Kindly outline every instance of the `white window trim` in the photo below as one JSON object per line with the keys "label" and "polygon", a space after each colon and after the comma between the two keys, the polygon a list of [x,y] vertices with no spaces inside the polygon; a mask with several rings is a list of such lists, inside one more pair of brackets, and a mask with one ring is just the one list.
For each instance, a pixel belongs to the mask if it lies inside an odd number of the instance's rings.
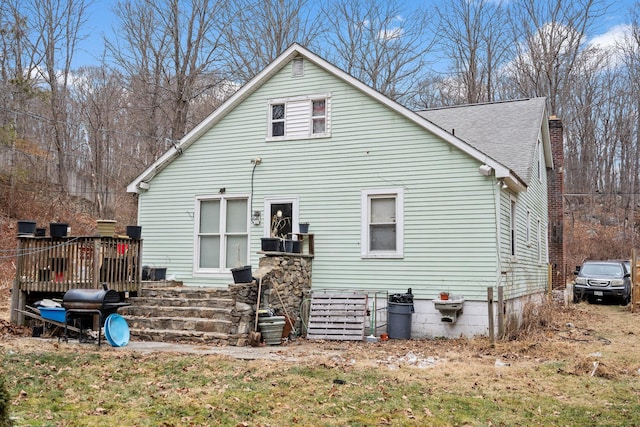
{"label": "white window trim", "polygon": [[[267,100],[267,136],[264,140],[268,142],[275,141],[326,138],[331,137],[331,93],[320,93],[311,95],[272,99]],[[307,135],[287,136],[287,104],[302,101],[308,101],[309,105],[308,110],[308,114],[309,126]],[[325,133],[313,134],[312,101],[325,99]],[[272,105],[277,104],[285,104],[284,121],[284,135],[276,137],[272,136]]]}
{"label": "white window trim", "polygon": [[[404,188],[387,188],[385,189],[370,189],[361,191],[361,258],[404,258]],[[369,221],[370,217],[369,206],[369,200],[371,196],[382,196],[387,195],[396,197],[396,251],[381,251],[369,252]]]}
{"label": "white window trim", "polygon": [[538,179],[541,184],[543,180],[543,175],[544,169],[543,164],[544,158],[543,154],[544,148],[543,150],[543,145],[539,139],[537,144],[538,158]]}
{"label": "white window trim", "polygon": [[550,233],[549,226],[548,222],[547,224],[546,222],[544,228],[545,232],[544,236],[545,248],[545,255],[544,257],[545,263],[549,264],[549,239],[548,237]]}
{"label": "white window trim", "polygon": [[292,203],[292,233],[299,233],[299,197],[281,196],[266,196],[264,200],[264,209],[265,215],[263,237],[270,237],[271,231],[271,220],[270,213],[272,204],[279,204]]}
{"label": "white window trim", "polygon": [[527,209],[526,218],[526,243],[528,246],[532,246],[531,231],[531,211]]}
{"label": "white window trim", "polygon": [[[196,196],[194,211],[194,246],[193,273],[193,277],[227,278],[232,276],[231,270],[224,267],[226,264],[226,257],[225,259],[226,250],[223,250],[222,239],[221,240],[221,252],[222,256],[220,268],[199,268],[200,250],[199,242],[200,204],[203,201],[218,200],[225,204],[225,208],[222,212],[226,212],[226,200],[231,199],[247,199],[247,237],[248,239],[246,259],[250,260],[251,227],[250,222],[250,195],[246,194],[215,194],[211,195]],[[220,229],[224,231],[226,224],[226,216],[221,215],[220,222]]]}
{"label": "white window trim", "polygon": [[[281,140],[286,139],[286,127],[287,119],[286,102],[272,101],[274,102],[269,102],[267,110],[267,121],[268,125],[267,134],[269,140]],[[284,136],[272,136],[273,128],[273,114],[272,107],[278,104],[284,104],[283,119],[282,118],[284,132]]]}
{"label": "white window trim", "polygon": [[541,264],[543,263],[542,240],[542,222],[540,218],[537,218],[537,247],[538,263]]}

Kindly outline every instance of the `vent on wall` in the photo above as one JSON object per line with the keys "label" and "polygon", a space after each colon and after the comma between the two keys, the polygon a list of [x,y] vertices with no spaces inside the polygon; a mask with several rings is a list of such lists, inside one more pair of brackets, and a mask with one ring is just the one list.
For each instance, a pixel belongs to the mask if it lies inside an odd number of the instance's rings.
{"label": "vent on wall", "polygon": [[304,74],[304,61],[302,57],[298,57],[293,59],[292,71],[292,75],[295,77],[303,76]]}

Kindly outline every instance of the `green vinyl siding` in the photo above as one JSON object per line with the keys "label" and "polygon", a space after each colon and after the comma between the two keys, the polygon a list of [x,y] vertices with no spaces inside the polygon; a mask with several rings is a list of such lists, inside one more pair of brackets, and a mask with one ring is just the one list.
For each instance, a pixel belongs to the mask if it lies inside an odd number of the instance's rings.
{"label": "green vinyl siding", "polygon": [[[216,195],[223,188],[227,195],[251,196],[252,158],[261,157],[263,161],[254,170],[252,210],[261,210],[264,222],[264,197],[298,197],[300,219],[311,223],[311,231],[315,236],[315,257],[313,261],[313,287],[382,290],[402,292],[411,287],[417,297],[434,298],[441,289],[463,295],[470,300],[486,299],[486,287],[496,285],[499,271],[496,241],[496,180],[478,173],[479,162],[329,73],[307,61],[304,77],[292,78],[289,64],[236,107],[151,181],[149,191],[140,194],[139,223],[143,225],[145,243],[143,263],[147,265],[166,265],[169,273],[188,285],[224,286],[232,282],[230,274],[193,276],[196,196]],[[362,190],[404,188],[404,257],[399,259],[362,259],[360,244]],[[331,138],[267,141],[269,100],[308,95],[327,92],[331,97]],[[251,227],[250,263],[257,269],[263,224]],[[504,222],[504,200],[502,196],[501,213]],[[514,293],[523,294],[523,289],[514,289]]]}
{"label": "green vinyl siding", "polygon": [[[514,298],[539,292],[546,289],[548,281],[547,265],[548,247],[546,243],[548,218],[547,208],[547,189],[546,172],[539,180],[536,173],[538,158],[538,151],[543,145],[538,144],[531,165],[535,173],[527,190],[516,195],[504,190],[501,195],[501,237],[502,241],[501,252],[501,269],[500,285],[505,286],[505,298]],[[509,252],[509,205],[512,197],[516,200],[517,218],[517,257],[512,259]],[[537,232],[537,219],[541,220],[542,230],[542,263],[538,259]],[[531,240],[529,245],[526,238],[526,225],[527,211],[530,211],[531,227]],[[541,159],[544,163],[544,155]]]}

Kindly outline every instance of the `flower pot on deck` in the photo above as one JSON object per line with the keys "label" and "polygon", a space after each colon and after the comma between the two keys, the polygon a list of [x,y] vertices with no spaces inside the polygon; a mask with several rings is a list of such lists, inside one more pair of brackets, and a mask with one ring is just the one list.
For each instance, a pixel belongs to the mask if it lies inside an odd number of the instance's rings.
{"label": "flower pot on deck", "polygon": [[58,238],[67,236],[68,228],[68,224],[66,223],[50,223],[50,236],[53,238]]}
{"label": "flower pot on deck", "polygon": [[32,235],[35,233],[36,227],[36,221],[22,220],[17,222],[18,224],[18,234],[19,236],[24,235]]}
{"label": "flower pot on deck", "polygon": [[97,230],[99,235],[109,237],[113,237],[115,233],[115,229],[116,221],[114,220],[97,220]]}
{"label": "flower pot on deck", "polygon": [[141,231],[142,227],[140,226],[127,226],[126,229],[126,233],[129,238],[133,240],[140,240],[141,238]]}

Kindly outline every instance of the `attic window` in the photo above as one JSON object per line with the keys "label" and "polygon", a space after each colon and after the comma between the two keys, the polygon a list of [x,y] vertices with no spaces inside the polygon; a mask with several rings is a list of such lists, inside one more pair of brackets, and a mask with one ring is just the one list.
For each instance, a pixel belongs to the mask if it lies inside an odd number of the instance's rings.
{"label": "attic window", "polygon": [[295,77],[300,77],[304,75],[304,61],[302,57],[298,57],[293,59],[292,68],[292,75]]}
{"label": "attic window", "polygon": [[315,95],[269,100],[268,105],[268,118],[267,141],[280,140],[288,140],[314,138],[326,138],[331,136],[331,97],[328,93]]}

